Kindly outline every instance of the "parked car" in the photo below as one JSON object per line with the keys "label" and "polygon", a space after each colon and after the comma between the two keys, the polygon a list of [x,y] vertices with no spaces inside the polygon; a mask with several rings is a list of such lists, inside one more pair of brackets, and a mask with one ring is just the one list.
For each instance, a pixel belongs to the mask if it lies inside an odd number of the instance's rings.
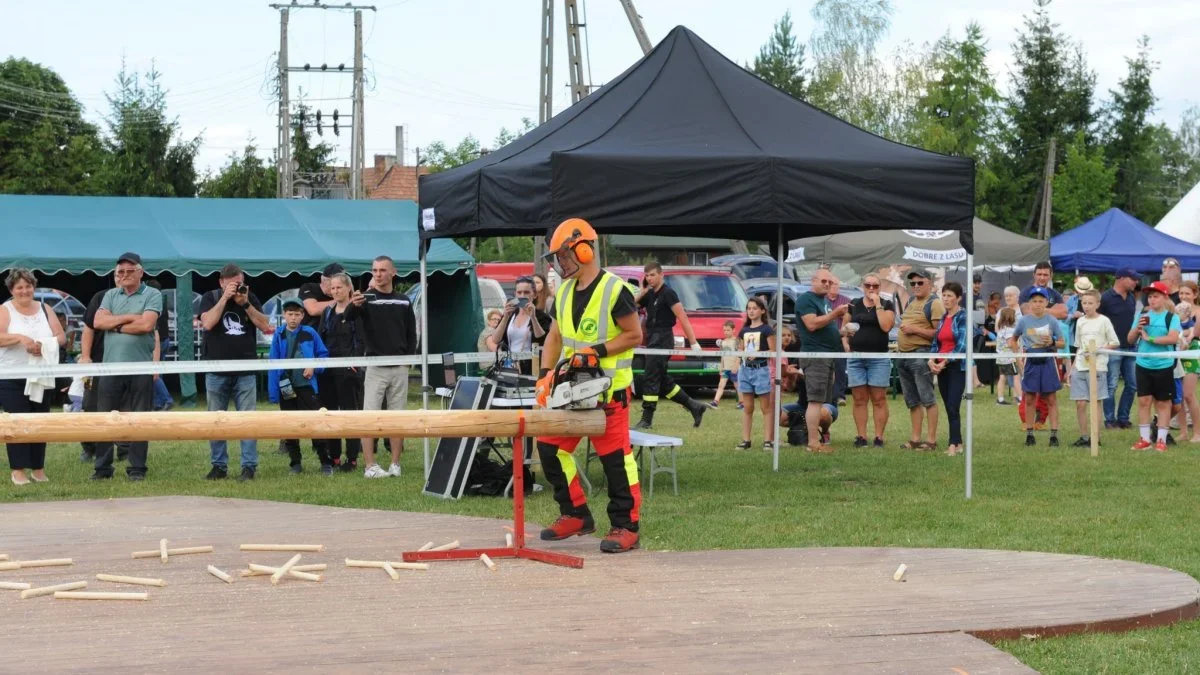
{"label": "parked car", "polygon": [[[718,267],[663,266],[664,283],[676,292],[693,328],[696,337],[704,350],[715,350],[723,336],[723,324],[728,320],[733,320],[737,329],[741,328],[748,296],[728,268]],[[673,356],[667,366],[672,378],[683,387],[691,389],[716,385],[719,359],[702,359],[690,356]],[[607,268],[636,288],[640,286],[644,270],[638,266],[618,266]],[[635,390],[640,388],[640,376],[643,359],[637,356],[634,360]],[[674,331],[676,347],[683,348],[685,340],[681,326],[677,324]]]}
{"label": "parked car", "polygon": [[[730,254],[712,258],[711,263],[718,266],[728,267],[734,276],[745,286],[747,282],[762,279],[778,279],[778,265],[777,260],[769,256],[758,254]],[[798,270],[792,265],[785,263],[784,268],[784,280],[801,281]]]}
{"label": "parked car", "polygon": [[[783,325],[796,326],[795,310],[795,302],[799,295],[812,289],[808,283],[790,282],[785,279],[783,287],[784,296],[783,313]],[[767,299],[770,317],[772,321],[776,315],[776,294],[779,288],[777,280],[758,279],[745,284],[747,296],[762,296]],[[860,288],[842,286],[838,292],[852,300],[864,297]]]}

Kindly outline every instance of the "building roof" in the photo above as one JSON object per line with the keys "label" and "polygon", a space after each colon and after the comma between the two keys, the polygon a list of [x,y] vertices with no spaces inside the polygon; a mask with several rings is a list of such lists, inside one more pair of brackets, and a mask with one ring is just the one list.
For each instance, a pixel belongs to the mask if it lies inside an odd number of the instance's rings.
{"label": "building roof", "polygon": [[372,199],[406,200],[417,201],[418,175],[424,175],[429,172],[427,167],[418,167],[398,165],[389,162],[385,156],[375,155],[375,167],[368,167],[363,169],[363,181],[366,197]]}

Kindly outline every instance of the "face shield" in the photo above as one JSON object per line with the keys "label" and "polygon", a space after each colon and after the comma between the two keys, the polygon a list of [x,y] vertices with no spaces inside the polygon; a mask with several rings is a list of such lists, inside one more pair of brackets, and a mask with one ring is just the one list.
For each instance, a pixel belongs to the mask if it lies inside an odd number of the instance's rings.
{"label": "face shield", "polygon": [[579,272],[580,266],[572,250],[569,245],[565,245],[558,250],[547,253],[544,258],[551,266],[561,279],[571,278]]}

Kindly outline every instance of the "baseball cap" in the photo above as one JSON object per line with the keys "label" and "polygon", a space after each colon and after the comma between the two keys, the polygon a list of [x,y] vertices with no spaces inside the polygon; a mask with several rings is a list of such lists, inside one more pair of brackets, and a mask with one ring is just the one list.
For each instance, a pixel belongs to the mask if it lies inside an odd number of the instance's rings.
{"label": "baseball cap", "polygon": [[344,266],[338,263],[331,263],[322,270],[322,276],[331,277],[345,272]]}
{"label": "baseball cap", "polygon": [[1116,274],[1116,279],[1125,278],[1129,278],[1140,281],[1141,275],[1137,271],[1132,268],[1126,267],[1118,270]]}
{"label": "baseball cap", "polygon": [[140,266],[142,262],[139,255],[133,252],[125,252],[119,256],[117,263],[125,262],[129,262]]}
{"label": "baseball cap", "polygon": [[979,273],[974,273],[973,276],[973,282],[976,283],[981,283],[982,281],[982,275]]}
{"label": "baseball cap", "polygon": [[1050,289],[1042,286],[1034,286],[1029,290],[1028,294],[1030,298],[1036,295],[1041,296],[1047,299],[1050,299],[1051,295]]}
{"label": "baseball cap", "polygon": [[924,270],[917,268],[915,268],[907,274],[906,279],[911,279],[915,277],[919,277],[927,280],[931,278],[926,270]]}
{"label": "baseball cap", "polygon": [[1166,296],[1170,296],[1170,290],[1166,283],[1159,281],[1155,281],[1150,284],[1144,289],[1146,293],[1157,292]]}
{"label": "baseball cap", "polygon": [[282,311],[286,311],[290,308],[295,307],[303,311],[304,307],[302,301],[296,297],[291,297],[283,300],[281,304]]}

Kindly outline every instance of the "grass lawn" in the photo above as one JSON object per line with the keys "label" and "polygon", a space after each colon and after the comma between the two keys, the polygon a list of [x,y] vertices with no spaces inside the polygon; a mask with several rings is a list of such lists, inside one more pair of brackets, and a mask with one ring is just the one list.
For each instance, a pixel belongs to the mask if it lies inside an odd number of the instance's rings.
{"label": "grass lawn", "polygon": [[[1200,446],[1178,446],[1165,455],[1129,452],[1133,432],[1115,432],[1106,437],[1099,460],[1068,446],[1077,437],[1073,409],[1061,435],[1065,447],[1049,449],[1043,432],[1036,448],[1024,448],[1015,407],[999,407],[983,389],[976,411],[975,499],[963,499],[963,458],[897,450],[908,433],[907,415],[899,401],[893,401],[886,449],[852,450],[853,426],[849,406],[833,429],[837,455],[816,456],[784,446],[779,473],[771,472],[769,453],[732,450],[740,435],[740,415],[731,399],[707,415],[703,429],[694,431],[681,408],[667,403],[660,410],[654,431],[686,438],[680,458],[680,497],[671,496],[668,481],[658,483],[655,496],[643,504],[643,545],[652,550],[729,549],[763,547],[876,546],[989,548],[1082,554],[1159,564],[1200,577],[1200,541],[1188,524],[1197,516]],[[477,498],[454,502],[421,496],[421,442],[409,441],[403,478],[367,481],[358,474],[323,478],[313,456],[306,450],[306,474],[289,476],[285,458],[274,453],[275,441],[263,442],[258,480],[248,484],[202,481],[208,469],[208,446],[200,443],[152,443],[149,478],[145,483],[87,482],[91,467],[77,462],[78,446],[51,446],[48,471],[53,483],[0,490],[1,501],[105,498],[151,495],[204,495],[507,518],[511,510],[506,500]],[[1030,666],[1046,673],[1200,673],[1200,620],[1167,628],[1128,633],[1007,642],[999,645]],[[558,514],[546,491],[529,499],[529,520],[546,523]],[[761,443],[761,418],[756,417],[755,446]],[[603,496],[594,510],[603,522]],[[237,444],[231,442],[231,463],[236,464]],[[599,465],[592,463],[592,478],[599,477]]]}

